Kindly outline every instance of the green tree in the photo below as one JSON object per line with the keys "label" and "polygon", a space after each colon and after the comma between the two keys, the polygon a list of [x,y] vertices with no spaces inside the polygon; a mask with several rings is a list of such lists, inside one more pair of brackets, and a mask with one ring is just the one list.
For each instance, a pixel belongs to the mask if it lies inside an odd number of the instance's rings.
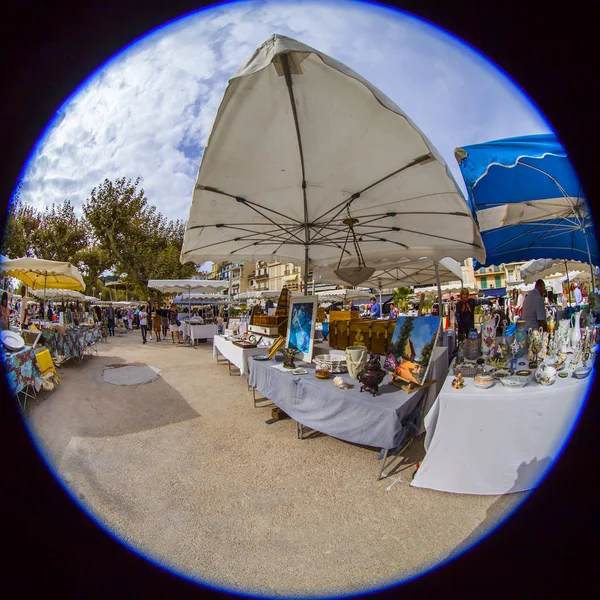
{"label": "green tree", "polygon": [[429,363],[434,346],[433,341],[428,341],[425,345],[422,350],[421,355],[418,360],[418,361],[423,367],[424,370]]}
{"label": "green tree", "polygon": [[[140,179],[134,180],[122,178],[113,182],[107,179],[99,186],[93,189],[82,209],[91,229],[91,241],[107,253],[113,264],[115,274],[121,276],[125,274],[128,285],[133,294],[143,299],[149,296],[147,285],[149,279],[180,278],[190,277],[197,272],[194,263],[181,264],[179,260],[185,229],[185,223],[178,221],[169,221],[153,207],[149,205],[143,189],[139,189]],[[152,297],[157,296],[152,292]]]}
{"label": "green tree", "polygon": [[411,335],[414,328],[414,317],[407,317],[402,325],[397,341],[392,345],[391,351],[394,355],[399,356],[404,356],[404,352],[408,341]]}
{"label": "green tree", "polygon": [[87,247],[87,234],[84,222],[76,216],[74,208],[68,199],[61,204],[53,204],[41,214],[38,227],[31,234],[31,244],[36,257],[51,260],[76,263],[75,258],[78,253]]}
{"label": "green tree", "polygon": [[32,232],[36,231],[39,226],[41,218],[40,213],[31,206],[23,203],[17,197],[11,204],[7,218],[6,227],[2,243],[2,254],[10,258],[20,258],[26,256],[34,256],[34,251],[32,245]]}
{"label": "green tree", "polygon": [[98,246],[90,246],[81,250],[74,256],[73,261],[80,270],[86,284],[86,289],[91,294],[93,288],[101,292],[105,287],[99,279],[100,275],[107,270],[113,267],[113,262],[107,251]]}
{"label": "green tree", "polygon": [[411,293],[411,289],[408,287],[397,287],[393,292],[393,302],[398,308],[400,312],[404,313],[408,312],[409,307],[408,298]]}

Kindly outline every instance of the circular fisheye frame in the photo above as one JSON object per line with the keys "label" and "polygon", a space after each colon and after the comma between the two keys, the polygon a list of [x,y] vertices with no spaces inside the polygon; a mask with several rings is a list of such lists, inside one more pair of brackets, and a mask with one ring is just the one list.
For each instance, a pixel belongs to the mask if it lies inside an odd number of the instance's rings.
{"label": "circular fisheye frame", "polygon": [[[587,199],[567,152],[545,118],[522,89],[479,51],[430,22],[382,5],[342,0],[334,2],[234,2],[208,7],[153,30],[97,69],[65,102],[38,141],[21,173],[3,240],[2,364],[38,452],[59,483],[94,522],[137,556],[192,583],[248,598],[351,597],[383,591],[438,569],[487,538],[527,500],[558,460],[575,427],[592,383],[600,325],[597,238]],[[303,349],[287,367],[281,355],[291,341]]]}

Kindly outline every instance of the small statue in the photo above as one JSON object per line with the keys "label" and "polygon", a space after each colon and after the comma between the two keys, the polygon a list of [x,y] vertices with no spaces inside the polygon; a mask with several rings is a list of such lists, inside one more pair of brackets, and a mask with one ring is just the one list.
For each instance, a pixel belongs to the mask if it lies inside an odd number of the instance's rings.
{"label": "small statue", "polygon": [[464,386],[464,382],[463,377],[461,372],[459,372],[456,378],[453,379],[451,384],[454,389],[462,389]]}
{"label": "small statue", "polygon": [[379,392],[379,385],[383,380],[386,374],[385,370],[381,368],[380,358],[377,354],[371,353],[363,369],[358,375],[359,381],[363,384],[360,389],[361,393],[363,390],[369,392],[374,396]]}

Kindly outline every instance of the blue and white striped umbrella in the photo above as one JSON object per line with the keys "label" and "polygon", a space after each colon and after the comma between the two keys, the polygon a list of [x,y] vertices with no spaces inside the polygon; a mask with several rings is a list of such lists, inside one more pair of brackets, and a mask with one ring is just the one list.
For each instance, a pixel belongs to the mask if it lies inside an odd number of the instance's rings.
{"label": "blue and white striped umbrella", "polygon": [[578,177],[565,150],[554,134],[541,134],[499,140],[457,148],[455,154],[468,190],[470,204],[475,208],[486,251],[486,262],[484,266],[541,258],[575,260],[598,265],[598,245],[590,210]]}

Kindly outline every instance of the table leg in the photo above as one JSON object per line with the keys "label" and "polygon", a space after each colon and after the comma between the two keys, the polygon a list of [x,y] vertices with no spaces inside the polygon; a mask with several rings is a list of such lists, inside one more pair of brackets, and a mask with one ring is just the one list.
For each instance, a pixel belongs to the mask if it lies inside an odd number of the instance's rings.
{"label": "table leg", "polygon": [[381,466],[377,480],[381,480],[385,465],[385,462],[387,458],[388,454],[388,449],[382,449],[384,453],[382,458],[381,461]]}

